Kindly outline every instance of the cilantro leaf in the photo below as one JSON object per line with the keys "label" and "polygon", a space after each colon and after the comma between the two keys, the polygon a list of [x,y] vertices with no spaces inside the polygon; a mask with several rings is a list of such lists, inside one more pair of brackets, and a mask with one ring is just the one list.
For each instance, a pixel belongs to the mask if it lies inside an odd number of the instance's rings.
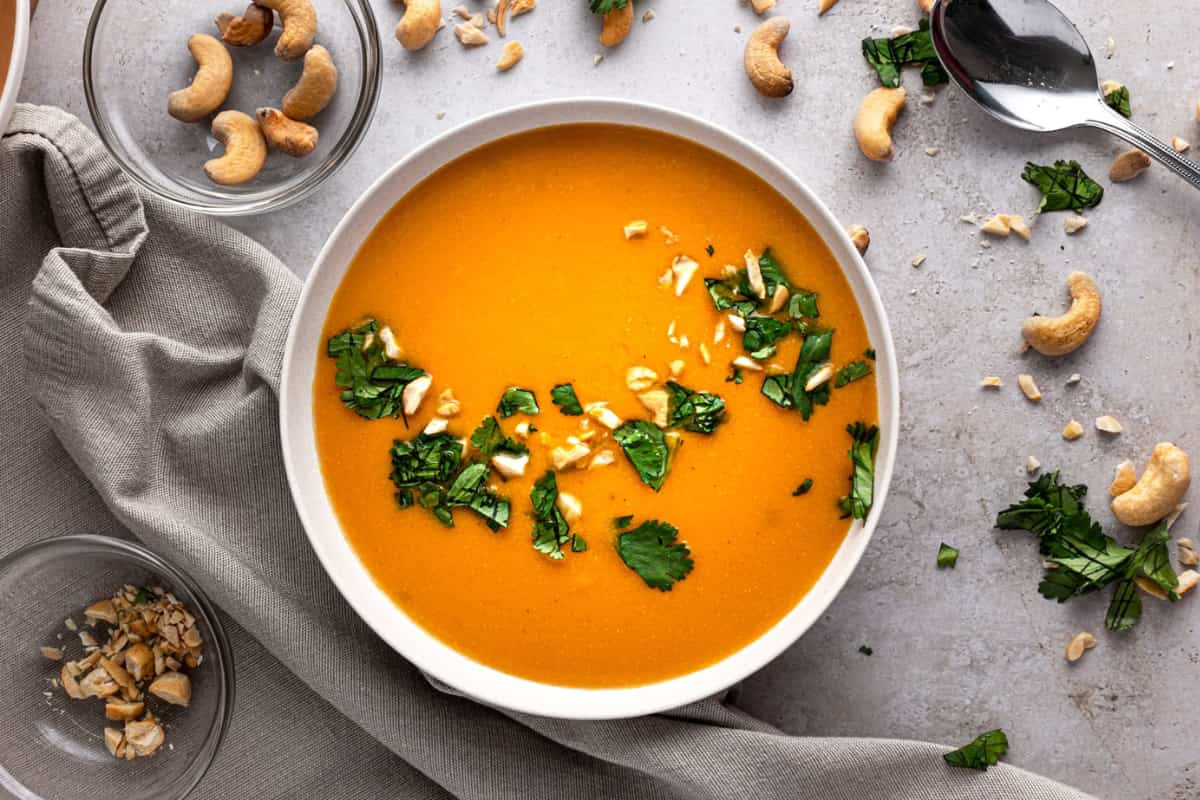
{"label": "cilantro leaf", "polygon": [[[767,297],[772,297],[778,285],[783,285],[790,291],[793,287],[786,275],[782,266],[769,246],[763,251],[758,260],[759,266],[763,279]],[[744,276],[744,284],[745,290],[749,290],[748,276]],[[748,296],[753,296],[747,291],[742,292]]]}
{"label": "cilantro leaf", "polygon": [[730,374],[725,378],[725,382],[731,382],[735,384],[743,384],[743,377],[739,367],[730,365]]}
{"label": "cilantro leaf", "polygon": [[575,416],[582,415],[583,410],[571,383],[566,383],[554,386],[551,391],[551,396],[553,404],[560,407],[560,412],[565,415]]}
{"label": "cilantro leaf", "polygon": [[705,278],[704,284],[717,311],[723,312],[731,309],[743,317],[747,317],[758,307],[758,300],[750,298],[738,299],[736,279],[730,280],[724,280],[713,278]]}
{"label": "cilantro leaf", "polygon": [[1178,585],[1178,578],[1171,566],[1168,548],[1170,535],[1165,522],[1145,533],[1126,563],[1123,575],[1114,592],[1105,620],[1106,628],[1115,631],[1128,630],[1135,626],[1141,616],[1142,606],[1137,584],[1140,579],[1158,587],[1172,599],[1178,598],[1174,591]]}
{"label": "cilantro leaf", "polygon": [[874,459],[878,444],[879,432],[878,427],[874,425],[868,427],[862,422],[855,422],[846,428],[853,441],[849,455],[853,467],[850,479],[850,493],[839,500],[839,506],[843,513],[843,518],[866,519],[873,505]]}
{"label": "cilantro leaf", "polygon": [[918,30],[890,38],[865,38],[862,42],[862,51],[865,59],[875,70],[882,86],[895,88],[900,86],[900,70],[905,65],[920,66],[923,83],[928,87],[948,82],[948,77],[938,60],[931,38],[928,19],[921,19]]}
{"label": "cilantro leaf", "polygon": [[957,549],[943,542],[939,546],[936,562],[939,568],[955,568],[959,552]]}
{"label": "cilantro leaf", "polygon": [[818,298],[817,293],[795,288],[789,298],[788,307],[788,313],[790,317],[797,320],[806,318],[810,319],[819,317]]}
{"label": "cilantro leaf", "polygon": [[570,528],[569,523],[557,506],[558,490],[555,473],[549,469],[534,485],[531,490],[531,498],[535,522],[532,534],[532,541],[534,549],[554,560],[564,559],[563,547],[571,541]]}
{"label": "cilantro leaf", "polygon": [[1122,86],[1112,91],[1106,93],[1104,96],[1105,103],[1126,118],[1132,118],[1132,114],[1129,89],[1125,86]]}
{"label": "cilantro leaf", "polygon": [[697,392],[674,381],[668,381],[666,385],[670,396],[668,426],[711,435],[725,418],[725,401],[718,395],[707,392]]}
{"label": "cilantro leaf", "polygon": [[715,248],[710,242],[705,248],[707,254],[711,257],[715,254]]}
{"label": "cilantro leaf", "polygon": [[497,412],[503,419],[519,413],[530,415],[535,415],[540,412],[533,391],[511,386],[503,395],[497,407]]}
{"label": "cilantro leaf", "polygon": [[1136,583],[1132,580],[1121,580],[1116,586],[1108,608],[1106,612],[1105,625],[1107,629],[1116,632],[1131,630],[1140,619],[1142,614],[1142,603]]}
{"label": "cilantro leaf", "polygon": [[763,316],[748,316],[746,320],[746,324],[742,342],[743,348],[750,353],[751,357],[760,360],[769,358],[775,354],[777,349],[776,343],[791,332],[792,328],[790,323]]}
{"label": "cilantro leaf", "polygon": [[633,515],[625,515],[614,518],[612,522],[614,529],[621,530],[629,527],[633,519]]}
{"label": "cilantro leaf", "polygon": [[644,420],[630,420],[615,429],[612,434],[637,472],[642,481],[657,491],[661,489],[668,471],[670,462],[670,449],[667,445],[663,431],[651,422]]}
{"label": "cilantro leaf", "polygon": [[489,491],[485,486],[489,468],[485,463],[475,462],[460,468],[463,454],[463,444],[449,433],[429,434],[422,432],[409,441],[396,440],[391,451],[392,471],[390,477],[397,490],[396,501],[402,509],[415,504],[431,511],[445,525],[453,527],[452,507],[467,507],[481,515],[492,531],[507,526],[511,509],[509,501]]}
{"label": "cilantro leaf", "polygon": [[944,754],[943,758],[949,766],[985,771],[988,767],[996,765],[1002,757],[1007,754],[1009,742],[1006,735],[1000,728],[982,734],[966,745],[956,750]]}
{"label": "cilantro leaf", "polygon": [[1052,541],[1067,527],[1069,521],[1084,513],[1082,503],[1088,488],[1084,485],[1071,486],[1060,483],[1058,471],[1044,473],[1036,480],[1030,483],[1024,494],[1026,499],[1001,511],[997,518],[996,528],[1010,530],[1027,530],[1040,538],[1043,542],[1041,551],[1044,556],[1050,554]]}
{"label": "cilantro leaf", "polygon": [[624,9],[630,0],[589,0],[589,6],[592,13],[603,15],[615,10]]}
{"label": "cilantro leaf", "polygon": [[834,384],[835,388],[840,388],[852,382],[868,376],[871,372],[871,366],[864,361],[859,360],[850,362],[839,369],[836,374]]}
{"label": "cilantro leaf", "polygon": [[670,591],[676,581],[683,580],[692,570],[695,562],[690,558],[691,552],[685,542],[677,542],[678,530],[668,523],[653,520],[642,523],[632,530],[618,535],[616,545],[618,553],[626,565],[640,576],[649,587],[664,591]]}
{"label": "cilantro leaf", "polygon": [[876,351],[872,348],[867,348],[864,352],[864,357],[869,360],[874,361],[876,360]]}
{"label": "cilantro leaf", "polygon": [[1086,208],[1093,207],[1100,203],[1103,196],[1103,188],[1088,176],[1082,169],[1078,162],[1057,160],[1053,166],[1041,166],[1027,161],[1021,178],[1036,187],[1043,195],[1038,211],[1043,212],[1070,210],[1081,212]]}
{"label": "cilantro leaf", "polygon": [[489,459],[497,452],[506,452],[515,455],[522,455],[529,452],[525,444],[505,436],[497,420],[491,416],[483,419],[470,438],[470,445],[485,459]]}
{"label": "cilantro leaf", "polygon": [[395,440],[391,453],[392,472],[390,476],[397,489],[414,488],[424,483],[446,483],[454,474],[462,462],[463,444],[449,433],[427,434],[422,432],[409,441]]}
{"label": "cilantro leaf", "polygon": [[573,534],[571,538],[571,551],[577,553],[582,552],[586,552],[588,548],[588,545],[585,539],[581,536],[577,534]]}
{"label": "cilantro leaf", "polygon": [[488,465],[477,462],[465,466],[446,491],[446,505],[450,507],[466,507],[482,516],[493,532],[507,526],[510,518],[511,506],[509,501],[489,491],[484,485],[488,475]]}
{"label": "cilantro leaf", "polygon": [[802,481],[792,493],[792,497],[803,496],[809,492],[814,484],[813,479],[807,478],[803,481]]}
{"label": "cilantro leaf", "polygon": [[336,360],[337,371],[335,377],[335,384],[341,388],[340,398],[346,406],[364,418],[371,419],[403,417],[402,393],[405,387],[414,380],[425,375],[425,371],[410,365],[393,361],[387,357],[384,345],[378,334],[380,326],[376,320],[371,319],[361,325],[332,336],[327,343],[327,355]]}

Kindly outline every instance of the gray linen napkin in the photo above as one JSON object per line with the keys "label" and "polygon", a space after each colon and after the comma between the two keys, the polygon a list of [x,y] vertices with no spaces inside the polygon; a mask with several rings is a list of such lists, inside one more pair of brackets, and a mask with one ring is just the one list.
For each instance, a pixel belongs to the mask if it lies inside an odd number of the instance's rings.
{"label": "gray linen napkin", "polygon": [[279,455],[276,403],[281,353],[299,282],[263,248],[221,224],[140,195],[82,123],[56,109],[20,106],[0,147],[0,548],[6,551],[36,539],[77,531],[135,537],[189,572],[223,611],[233,637],[238,677],[237,702],[229,739],[197,793],[201,797],[447,797],[529,800],[568,798],[762,798],[964,800],[1085,798],[1082,793],[1005,765],[982,774],[946,767],[938,745],[901,741],[786,736],[719,697],[662,715],[621,722],[578,723],[507,714],[440,690],[374,636],[341,599],[314,557],[291,505]]}

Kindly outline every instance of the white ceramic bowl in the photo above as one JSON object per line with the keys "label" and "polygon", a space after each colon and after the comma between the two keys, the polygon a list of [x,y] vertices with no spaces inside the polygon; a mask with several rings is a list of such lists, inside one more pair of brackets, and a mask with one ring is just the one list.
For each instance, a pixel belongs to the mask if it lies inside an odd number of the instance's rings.
{"label": "white ceramic bowl", "polygon": [[15,7],[16,18],[15,25],[15,34],[6,76],[0,88],[0,134],[5,131],[14,111],[27,53],[31,19],[30,0],[16,0]]}
{"label": "white ceramic bowl", "polygon": [[[478,700],[512,710],[559,718],[600,719],[637,716],[674,708],[718,692],[758,670],[798,639],[823,613],[846,582],[861,557],[880,516],[890,483],[896,448],[899,409],[898,382],[893,343],[881,301],[861,257],[829,210],[789,171],[776,160],[739,137],[690,116],[655,106],[606,99],[578,99],[535,103],[498,112],[453,129],[413,152],[378,179],[346,214],[322,250],[305,287],[292,322],[284,358],[280,402],[282,448],[293,497],[314,550],[341,593],[369,625],[396,650],[428,674]],[[381,217],[410,189],[446,163],[490,141],[519,132],[558,124],[600,122],[656,129],[687,138],[731,158],[769,182],[807,217],[835,256],[853,290],[875,350],[881,436],[877,459],[874,507],[865,523],[856,522],[817,584],[784,618],[753,642],[709,667],[661,682],[629,688],[586,689],[551,685],[516,677],[477,662],[449,647],[417,625],[376,586],[343,534],[322,482],[313,425],[312,388],[318,355],[323,352],[322,329],[330,301],[355,254]]]}

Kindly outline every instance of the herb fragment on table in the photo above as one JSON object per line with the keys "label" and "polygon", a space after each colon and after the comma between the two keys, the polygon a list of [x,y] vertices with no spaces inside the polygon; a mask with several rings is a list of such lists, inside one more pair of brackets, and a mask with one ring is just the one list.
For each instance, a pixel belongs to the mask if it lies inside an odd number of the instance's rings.
{"label": "herb fragment on table", "polygon": [[572,384],[566,383],[554,386],[551,391],[551,396],[553,404],[559,407],[561,413],[565,415],[574,416],[582,415],[583,409],[581,404],[577,397]]}
{"label": "herb fragment on table", "polygon": [[1170,538],[1167,524],[1163,522],[1145,534],[1124,567],[1124,571],[1117,585],[1106,614],[1105,625],[1111,631],[1125,631],[1133,628],[1140,619],[1142,612],[1142,605],[1136,579],[1146,580],[1160,589],[1172,600],[1178,600],[1175,590],[1179,584],[1178,578],[1170,564],[1168,545]]}
{"label": "herb fragment on table", "polygon": [[803,480],[792,493],[793,497],[803,496],[809,492],[814,485],[814,481],[810,477]]}
{"label": "herb fragment on table", "polygon": [[958,559],[959,551],[955,548],[945,543],[941,543],[938,550],[936,562],[938,568],[954,568]]}
{"label": "herb fragment on table", "polygon": [[866,519],[873,505],[874,460],[878,444],[879,430],[875,425],[868,426],[860,421],[848,425],[846,429],[853,441],[849,454],[852,465],[849,494],[839,499],[838,503],[843,518]]}
{"label": "herb fragment on table", "polygon": [[1106,104],[1126,118],[1132,118],[1132,113],[1129,88],[1125,86],[1120,87],[1105,93],[1104,98]]}
{"label": "herb fragment on table", "polygon": [[589,6],[592,13],[601,15],[609,13],[613,11],[625,8],[630,0],[589,0]]}
{"label": "herb fragment on table", "polygon": [[924,85],[933,86],[948,82],[948,75],[941,66],[932,44],[928,19],[921,19],[918,30],[890,38],[866,38],[862,40],[862,51],[865,59],[875,70],[882,86],[895,88],[900,86],[900,69],[907,64],[919,67]]}
{"label": "herb fragment on table", "polygon": [[858,648],[858,652],[868,657],[873,655],[874,650],[869,646],[864,644]]}
{"label": "herb fragment on table", "polygon": [[640,576],[647,586],[663,591],[670,591],[675,583],[685,578],[693,570],[694,562],[690,557],[691,552],[685,542],[678,541],[678,530],[669,523],[651,520],[642,523],[634,529],[617,535],[616,550],[626,565]]}
{"label": "herb fragment on table", "polygon": [[426,374],[424,370],[387,358],[384,342],[379,335],[380,325],[376,320],[370,319],[361,325],[344,331],[330,338],[327,343],[327,355],[336,360],[335,384],[341,389],[340,398],[345,405],[359,415],[368,419],[404,417],[402,398],[403,389],[414,380]]}
{"label": "herb fragment on table", "polygon": [[1000,728],[981,734],[971,742],[956,750],[944,754],[943,758],[949,766],[985,771],[988,767],[996,765],[1007,753],[1009,743],[1006,735]]}
{"label": "herb fragment on table", "polygon": [[[554,560],[564,559],[563,547],[571,544],[574,552],[582,552],[574,549],[569,524],[559,508],[557,502],[559,493],[555,473],[549,469],[534,485],[531,490],[531,498],[535,523],[532,534],[532,541],[534,549]],[[580,540],[582,549],[586,549],[586,543]]]}
{"label": "herb fragment on table", "polygon": [[651,422],[644,420],[631,420],[624,423],[613,431],[612,435],[634,467],[642,481],[657,491],[661,489],[669,468],[671,451],[667,444],[663,431]]}
{"label": "herb fragment on table", "polygon": [[497,420],[491,415],[482,420],[470,437],[470,445],[485,459],[490,459],[496,452],[506,452],[515,455],[522,455],[529,452],[527,446],[509,437],[505,436]]}
{"label": "herb fragment on table", "polygon": [[1027,162],[1021,178],[1036,187],[1043,195],[1038,211],[1043,212],[1066,210],[1072,210],[1079,212],[1099,204],[1103,196],[1103,188],[1084,172],[1078,162],[1057,160],[1052,167]]}
{"label": "herb fragment on table", "polygon": [[530,415],[537,415],[540,411],[533,391],[516,387],[510,387],[503,394],[497,408],[497,412],[503,419],[519,413]]}
{"label": "herb fragment on table", "polygon": [[845,365],[838,370],[834,382],[835,388],[840,388],[848,384],[868,376],[871,372],[871,366],[864,361],[853,361]]}
{"label": "herb fragment on table", "polygon": [[669,402],[668,427],[677,428],[699,433],[712,434],[725,419],[726,404],[721,396],[712,393],[693,390],[674,381],[668,381],[666,386],[670,396]]}

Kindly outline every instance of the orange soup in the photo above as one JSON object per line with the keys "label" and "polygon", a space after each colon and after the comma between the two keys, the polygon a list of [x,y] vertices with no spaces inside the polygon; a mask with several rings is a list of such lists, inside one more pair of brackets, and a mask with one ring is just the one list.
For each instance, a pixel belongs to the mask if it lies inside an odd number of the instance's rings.
{"label": "orange soup", "polygon": [[345,534],[378,585],[417,623],[462,654],[513,675],[560,685],[594,687],[633,686],[675,677],[716,662],[752,641],[794,607],[825,570],[851,525],[843,512],[869,509],[871,446],[866,444],[866,486],[851,492],[851,422],[872,427],[878,413],[871,346],[855,299],[833,256],[802,214],[764,181],[717,153],[667,134],[619,126],[569,125],[524,133],[489,144],[452,162],[414,188],[381,220],[354,259],[330,307],[324,332],[334,356],[320,355],[314,386],[315,429],[324,481]]}
{"label": "orange soup", "polygon": [[0,94],[4,90],[11,59],[15,35],[16,13],[16,7],[15,0],[0,0]]}

